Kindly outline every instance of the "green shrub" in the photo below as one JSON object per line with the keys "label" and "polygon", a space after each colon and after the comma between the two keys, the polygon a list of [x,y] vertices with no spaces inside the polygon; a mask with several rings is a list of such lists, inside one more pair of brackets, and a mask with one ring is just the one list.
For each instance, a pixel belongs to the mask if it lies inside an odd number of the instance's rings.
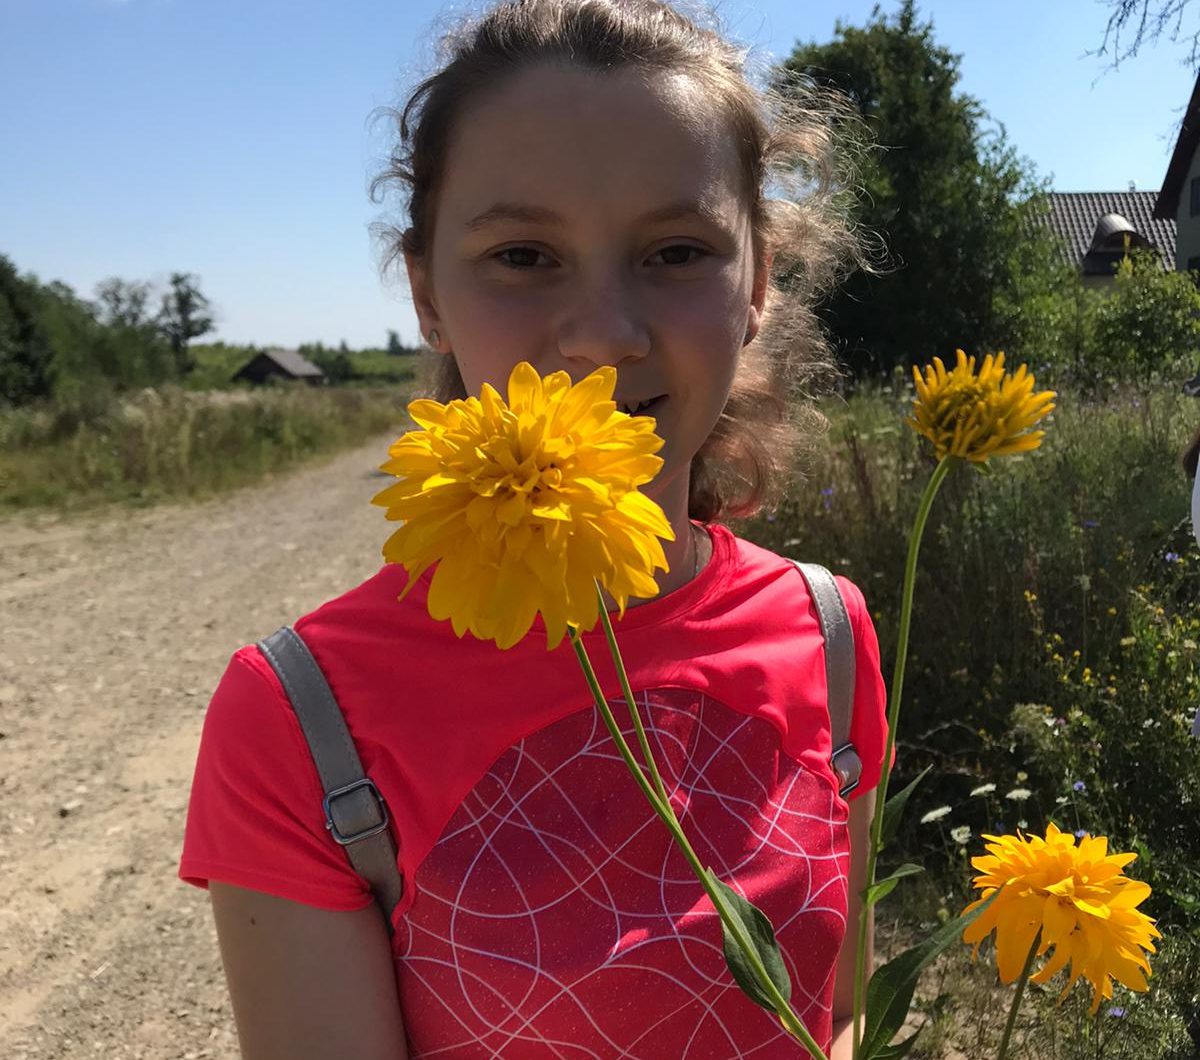
{"label": "green shrub", "polygon": [[1096,303],[1093,346],[1086,367],[1095,377],[1113,380],[1134,380],[1146,384],[1176,376],[1181,380],[1194,374],[1200,342],[1200,293],[1188,273],[1164,270],[1157,252],[1137,249],[1125,257],[1117,268],[1113,292]]}

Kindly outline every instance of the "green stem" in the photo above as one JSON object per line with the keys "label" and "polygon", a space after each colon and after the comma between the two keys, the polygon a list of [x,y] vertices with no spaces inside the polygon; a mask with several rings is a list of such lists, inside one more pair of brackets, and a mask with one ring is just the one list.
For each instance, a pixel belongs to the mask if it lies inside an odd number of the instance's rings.
{"label": "green stem", "polygon": [[617,645],[612,625],[605,604],[600,586],[597,581],[596,588],[602,622],[611,655],[613,659],[624,696],[633,721],[641,750],[654,782],[656,790],[660,798],[674,816],[674,812],[649,746],[648,740],[633,696],[622,657]]}
{"label": "green stem", "polygon": [[638,764],[616,721],[600,687],[585,646],[577,628],[569,626],[571,642],[596,705],[623,759],[641,789],[680,848],[712,903],[714,909],[749,961],[761,986],[771,999],[782,1026],[805,1045],[816,1060],[828,1060],[797,1015],[775,985],[741,924],[724,913],[714,886],[676,818],[669,802],[662,800]]}
{"label": "green stem", "polygon": [[999,1049],[997,1060],[1004,1060],[1028,978],[1033,961],[1041,939],[1041,928],[1039,928],[1034,938],[1028,953],[1018,981],[1014,998],[1011,1006]]}
{"label": "green stem", "polygon": [[[943,480],[960,458],[946,456],[937,465],[922,495],[910,537],[905,570],[896,654],[887,720],[888,730],[881,777],[878,784],[867,859],[865,891],[874,884],[877,857],[880,846],[890,767],[896,737],[911,619],[912,605],[920,544],[934,499]],[[853,1019],[853,1058],[860,1060],[862,1027],[861,1022],[866,984],[864,972],[867,938],[867,925],[872,905],[863,899],[860,906],[855,965]]]}

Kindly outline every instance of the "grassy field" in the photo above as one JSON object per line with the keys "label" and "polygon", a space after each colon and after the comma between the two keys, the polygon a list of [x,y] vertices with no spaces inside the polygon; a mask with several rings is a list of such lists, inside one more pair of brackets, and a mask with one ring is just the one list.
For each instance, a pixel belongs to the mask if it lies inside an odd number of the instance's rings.
{"label": "grassy field", "polygon": [[301,384],[246,390],[195,392],[174,387],[146,390],[133,395],[18,409],[0,414],[0,509],[48,508],[74,510],[115,502],[145,504],[168,499],[198,498],[254,481],[267,473],[285,469],[311,457],[352,446],[389,429],[403,431],[409,389],[404,385],[340,387],[311,387]]}

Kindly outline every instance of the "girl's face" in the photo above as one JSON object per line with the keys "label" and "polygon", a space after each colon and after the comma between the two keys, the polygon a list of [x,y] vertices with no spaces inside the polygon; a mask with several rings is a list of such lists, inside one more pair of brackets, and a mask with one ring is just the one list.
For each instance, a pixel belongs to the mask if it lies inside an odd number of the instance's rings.
{"label": "girl's face", "polygon": [[512,366],[526,359],[542,374],[563,369],[576,381],[603,364],[617,366],[617,404],[654,402],[644,413],[656,417],[665,466],[647,492],[685,502],[689,463],[711,431],[728,397],[740,349],[758,329],[768,271],[754,269],[749,212],[732,135],[688,78],[676,75],[600,74],[549,64],[524,71],[464,110],[451,139],[437,203],[431,252],[425,261],[406,261],[422,332],[438,329],[440,349],[454,354],[468,393],[477,394],[485,380],[503,392]]}

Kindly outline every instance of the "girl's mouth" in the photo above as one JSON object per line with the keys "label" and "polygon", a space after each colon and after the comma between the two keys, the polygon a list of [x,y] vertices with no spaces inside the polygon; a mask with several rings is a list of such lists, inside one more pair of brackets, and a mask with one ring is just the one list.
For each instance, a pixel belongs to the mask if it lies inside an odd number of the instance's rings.
{"label": "girl's mouth", "polygon": [[653,398],[642,401],[630,403],[626,402],[618,404],[618,409],[631,416],[640,415],[652,415],[666,399],[667,395],[660,395]]}

